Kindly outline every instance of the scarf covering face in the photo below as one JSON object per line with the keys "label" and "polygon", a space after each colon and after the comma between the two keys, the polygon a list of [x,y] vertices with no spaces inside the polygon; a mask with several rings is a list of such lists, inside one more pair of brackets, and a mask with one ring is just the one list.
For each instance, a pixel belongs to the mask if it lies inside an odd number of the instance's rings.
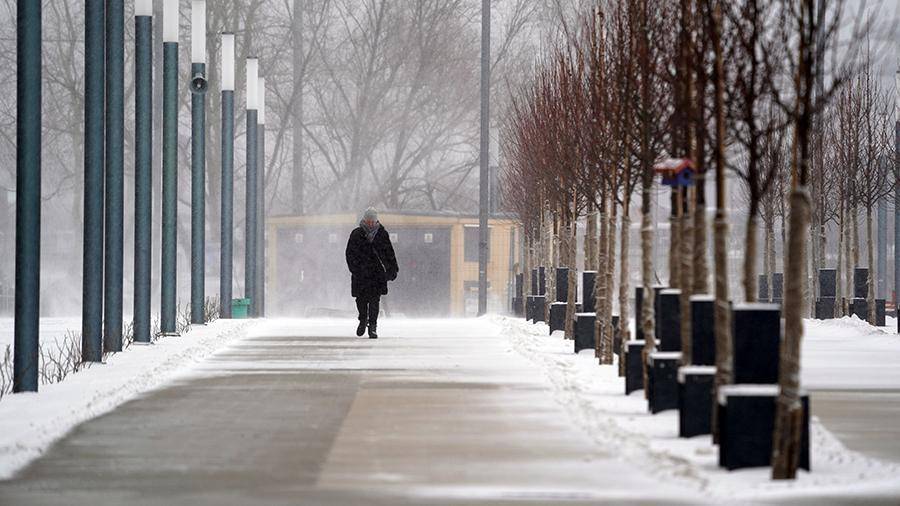
{"label": "scarf covering face", "polygon": [[364,231],[366,233],[366,237],[369,243],[373,243],[376,235],[381,226],[379,221],[375,222],[373,227],[369,227],[365,220],[360,220],[360,226]]}

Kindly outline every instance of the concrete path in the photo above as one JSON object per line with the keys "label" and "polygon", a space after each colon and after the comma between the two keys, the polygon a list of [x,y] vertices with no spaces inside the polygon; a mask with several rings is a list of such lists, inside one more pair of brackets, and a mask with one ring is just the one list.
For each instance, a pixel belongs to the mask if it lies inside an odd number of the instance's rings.
{"label": "concrete path", "polygon": [[145,505],[354,504],[595,504],[602,501],[655,504],[670,503],[674,497],[693,503],[691,494],[641,477],[637,469],[605,453],[571,425],[563,408],[554,401],[550,387],[530,363],[490,334],[498,331],[484,321],[395,321],[382,324],[384,337],[376,341],[347,337],[354,329],[354,322],[272,322],[201,365],[200,369],[171,385],[126,404],[111,413],[81,425],[10,482],[0,483],[0,505]]}
{"label": "concrete path", "polygon": [[892,390],[845,390],[841,391],[813,390],[811,394],[812,412],[848,448],[873,457],[900,463],[900,391]]}

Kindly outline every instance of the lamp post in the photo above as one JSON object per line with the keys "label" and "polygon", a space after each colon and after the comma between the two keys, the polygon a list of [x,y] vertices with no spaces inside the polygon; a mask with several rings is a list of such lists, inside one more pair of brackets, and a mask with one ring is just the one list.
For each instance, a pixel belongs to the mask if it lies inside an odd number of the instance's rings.
{"label": "lamp post", "polygon": [[163,6],[163,102],[162,231],[161,286],[161,315],[160,330],[162,334],[176,335],[177,245],[177,184],[178,180],[177,165],[178,135],[178,95],[179,1],[175,0],[165,0]]}
{"label": "lamp post", "polygon": [[36,392],[38,387],[39,311],[40,297],[41,163],[41,100],[42,90],[41,77],[42,71],[41,52],[42,22],[41,1],[19,0],[17,6],[17,103],[16,240],[14,358],[13,392]]}
{"label": "lamp post", "polygon": [[230,33],[223,33],[221,47],[221,73],[222,77],[221,90],[222,117],[221,140],[221,238],[220,261],[220,297],[222,318],[232,318],[233,256],[233,178],[234,156],[234,102],[235,68],[235,36]]}
{"label": "lamp post", "polygon": [[487,311],[487,291],[488,243],[489,239],[488,220],[489,194],[490,108],[490,53],[491,19],[490,0],[482,0],[481,62],[481,115],[480,168],[479,217],[479,248],[478,315],[484,315]]}
{"label": "lamp post", "polygon": [[133,320],[134,342],[148,344],[151,340],[151,314],[152,228],[152,146],[153,142],[152,123],[152,74],[153,4],[152,0],[138,0],[135,4],[135,234],[134,261],[134,313]]}
{"label": "lamp post", "polygon": [[266,163],[266,80],[263,76],[258,79],[259,86],[258,121],[258,172],[257,176],[258,194],[257,243],[256,294],[259,302],[256,307],[258,317],[265,317],[266,295],[265,285],[266,273],[266,249],[265,238],[266,226],[265,185]]}
{"label": "lamp post", "polygon": [[257,307],[258,303],[256,289],[257,217],[258,158],[257,154],[258,146],[258,100],[259,96],[258,85],[258,58],[248,58],[246,65],[246,87],[247,103],[246,164],[245,231],[245,297],[250,299],[249,316],[257,316]]}
{"label": "lamp post", "polygon": [[106,188],[105,211],[104,325],[104,350],[109,353],[122,351],[123,313],[124,209],[124,0],[106,0],[106,116],[105,133],[106,139],[105,178]]}
{"label": "lamp post", "polygon": [[205,324],[204,303],[205,297],[205,179],[205,132],[206,110],[205,94],[207,90],[206,67],[206,0],[192,0],[192,73],[191,83],[192,103],[192,182],[191,205],[191,324]]}
{"label": "lamp post", "polygon": [[83,282],[82,303],[82,359],[86,362],[102,362],[103,349],[102,322],[103,317],[104,207],[104,119],[105,103],[104,66],[105,54],[104,43],[105,8],[103,0],[85,0],[85,46],[84,177]]}

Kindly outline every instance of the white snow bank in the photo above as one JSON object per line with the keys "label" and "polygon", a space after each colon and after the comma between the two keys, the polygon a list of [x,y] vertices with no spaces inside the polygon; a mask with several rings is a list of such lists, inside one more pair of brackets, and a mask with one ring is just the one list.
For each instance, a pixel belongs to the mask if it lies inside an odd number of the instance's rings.
{"label": "white snow bank", "polygon": [[900,337],[896,333],[896,327],[874,327],[854,316],[825,321],[805,320],[805,333],[802,351],[802,382],[804,387],[810,390],[848,390],[867,389],[900,390]]}
{"label": "white snow bank", "polygon": [[236,337],[244,333],[249,322],[237,320],[220,320],[207,326],[196,326],[183,336],[165,338],[150,346],[133,345],[127,351],[110,356],[106,364],[96,365],[72,375],[61,383],[43,386],[38,394],[18,394],[5,397],[0,404],[0,479],[6,479],[41,454],[54,442],[80,423],[113,410],[117,406],[167,382],[184,369],[209,355]]}
{"label": "white snow bank", "polygon": [[[599,366],[591,349],[576,355],[572,353],[572,343],[555,336],[548,336],[548,327],[543,324],[534,325],[515,319],[496,317],[497,323],[504,326],[504,333],[515,349],[540,367],[553,385],[558,401],[566,407],[576,425],[598,444],[665,482],[674,482],[693,488],[718,503],[737,501],[742,502],[769,501],[782,502],[794,497],[852,494],[858,495],[877,494],[900,495],[900,466],[879,461],[848,450],[814,418],[811,423],[812,473],[800,472],[796,482],[776,482],[771,480],[769,467],[729,472],[718,467],[718,450],[708,435],[687,439],[678,438],[677,411],[669,411],[656,415],[649,414],[642,390],[625,397],[623,379],[618,377],[618,366]],[[805,349],[807,358],[803,362],[813,373],[826,366],[823,356],[815,356],[823,347],[838,350],[861,347],[859,342],[844,344],[843,339],[865,333],[853,322],[839,321],[835,324],[822,324],[826,331],[811,323]],[[886,346],[877,335],[867,335],[873,346]],[[880,358],[879,363],[892,362],[893,358],[889,355]],[[900,347],[896,336],[884,336],[894,340],[895,349]]]}

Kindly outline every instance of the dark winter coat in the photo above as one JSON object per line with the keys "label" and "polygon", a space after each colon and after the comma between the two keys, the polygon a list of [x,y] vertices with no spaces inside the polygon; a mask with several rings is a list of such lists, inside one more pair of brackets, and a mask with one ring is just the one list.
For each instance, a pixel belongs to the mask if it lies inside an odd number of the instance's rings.
{"label": "dark winter coat", "polygon": [[371,244],[367,239],[365,230],[361,227],[357,227],[350,235],[346,250],[346,261],[352,276],[351,286],[353,297],[372,297],[388,294],[387,281],[395,280],[399,269],[389,234],[383,226],[379,225],[379,228]]}

